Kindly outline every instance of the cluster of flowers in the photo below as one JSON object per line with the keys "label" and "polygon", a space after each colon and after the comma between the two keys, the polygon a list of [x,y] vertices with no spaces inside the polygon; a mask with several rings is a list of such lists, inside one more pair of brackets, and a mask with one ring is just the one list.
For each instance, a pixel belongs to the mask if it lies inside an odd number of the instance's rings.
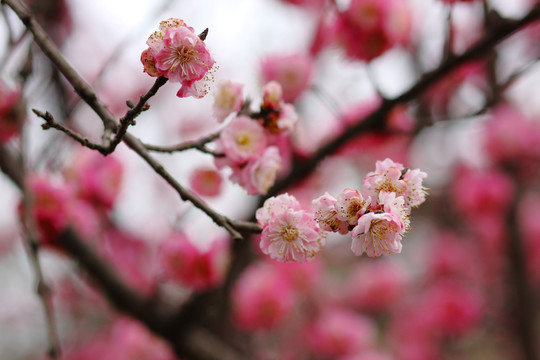
{"label": "cluster of flowers", "polygon": [[186,25],[185,21],[175,18],[171,18],[160,23],[159,30],[153,33],[147,41],[148,48],[141,55],[141,61],[144,66],[144,72],[154,77],[163,76],[173,82],[181,82],[181,87],[177,93],[178,98],[191,96],[199,98],[203,97],[209,92],[207,83],[211,78],[214,61],[203,40],[195,34],[194,29]]}
{"label": "cluster of flowers", "polygon": [[428,175],[418,169],[411,170],[389,159],[376,162],[376,170],[367,174],[364,179],[365,197],[359,190],[345,189],[336,199],[327,193],[312,201],[314,213],[309,213],[302,209],[298,201],[292,195],[284,194],[266,200],[263,207],[256,211],[257,221],[263,230],[260,245],[262,251],[273,259],[285,262],[301,262],[312,259],[324,246],[326,232],[346,234],[350,231],[353,239],[351,248],[354,254],[358,256],[364,253],[371,257],[400,253],[402,248],[401,239],[409,227],[409,218],[412,207],[416,207],[425,201],[426,193],[421,181]]}
{"label": "cluster of flowers", "polygon": [[263,101],[258,112],[245,115],[243,113],[242,85],[229,81],[220,84],[215,97],[214,111],[219,121],[224,121],[230,114],[235,113],[235,117],[225,126],[216,142],[217,149],[225,155],[214,159],[218,168],[228,167],[232,169],[231,180],[240,185],[250,194],[265,194],[274,183],[277,175],[282,166],[282,160],[279,147],[288,143],[288,136],[292,131],[297,121],[298,117],[293,106],[283,101],[282,94],[282,89],[279,83],[272,81],[263,86]]}

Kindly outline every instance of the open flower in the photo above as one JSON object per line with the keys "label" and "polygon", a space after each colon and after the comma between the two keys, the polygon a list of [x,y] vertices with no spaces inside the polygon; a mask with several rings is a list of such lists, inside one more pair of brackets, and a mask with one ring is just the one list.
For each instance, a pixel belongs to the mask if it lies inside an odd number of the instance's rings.
{"label": "open flower", "polygon": [[307,260],[312,260],[325,244],[325,233],[320,231],[312,215],[302,210],[297,211],[287,210],[286,212],[270,220],[267,225],[263,229],[260,245],[261,250],[275,260],[286,262],[303,262]]}
{"label": "open flower", "polygon": [[351,249],[355,255],[359,256],[365,253],[370,257],[377,257],[383,255],[389,255],[393,253],[400,253],[402,248],[401,241],[402,237],[409,227],[408,210],[404,205],[404,201],[403,197],[396,197],[396,193],[381,192],[379,198],[379,205],[380,209],[367,213],[359,218],[357,226],[352,231],[352,242]]}
{"label": "open flower", "polygon": [[348,228],[349,224],[345,221],[338,218],[338,212],[335,206],[337,200],[329,194],[325,192],[325,194],[316,199],[312,200],[312,205],[314,212],[314,220],[318,223],[320,228],[326,231],[337,232],[341,234],[346,234],[349,232]]}
{"label": "open flower", "polygon": [[141,59],[145,71],[151,76],[163,76],[174,82],[179,82],[183,85],[176,96],[182,97],[189,96],[202,97],[208,92],[204,82],[208,76],[208,72],[214,66],[214,61],[205,44],[195,33],[193,28],[187,26],[183,20],[173,18],[160,22],[160,30],[153,33],[146,42],[149,48],[142,52]]}

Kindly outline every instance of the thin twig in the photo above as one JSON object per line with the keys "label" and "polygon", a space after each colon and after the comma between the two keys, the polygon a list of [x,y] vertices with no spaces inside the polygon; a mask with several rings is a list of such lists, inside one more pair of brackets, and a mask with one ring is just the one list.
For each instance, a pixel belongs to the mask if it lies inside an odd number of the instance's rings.
{"label": "thin twig", "polygon": [[[38,231],[33,216],[33,195],[29,190],[25,180],[20,183],[23,200],[22,201],[22,208],[21,227],[24,233],[24,239],[29,260],[32,267],[37,284],[36,290],[43,308],[46,324],[49,343],[48,356],[54,360],[61,359],[61,346],[55,319],[51,290],[44,277],[39,255]],[[26,140],[25,131],[23,131],[22,120],[19,120],[20,135],[21,143],[21,150],[18,163],[21,175],[23,179],[27,178],[25,175],[26,170],[25,157]]]}
{"label": "thin twig", "polygon": [[68,62],[62,55],[58,48],[28,10],[17,0],[2,0],[2,2],[10,7],[17,15],[26,27],[34,36],[34,40],[46,55],[66,78],[80,97],[92,108],[102,121],[105,129],[103,139],[104,145],[108,147],[110,132],[116,130],[117,124],[113,117],[104,104],[99,101],[95,93],[91,87]]}
{"label": "thin twig", "polygon": [[110,144],[109,149],[112,153],[116,147],[122,140],[126,133],[129,126],[135,124],[134,119],[144,111],[148,108],[147,101],[156,94],[159,89],[169,80],[164,77],[158,77],[152,87],[145,94],[140,96],[139,102],[133,107],[127,111],[125,115],[120,119],[120,125],[116,132],[116,133]]}
{"label": "thin twig", "polygon": [[102,152],[107,150],[107,148],[100,144],[95,143],[91,141],[87,138],[80,134],[55,121],[53,116],[48,111],[44,113],[35,109],[31,109],[35,114],[45,120],[45,124],[42,124],[42,128],[45,130],[52,128],[56,129],[64,133],[82,145],[91,149],[96,150]]}
{"label": "thin twig", "polygon": [[211,218],[215,223],[226,229],[235,240],[240,240],[244,238],[234,227],[232,221],[225,216],[218,213],[211,208],[201,199],[191,192],[186,189],[169,173],[165,169],[162,164],[161,164],[151,156],[141,141],[128,133],[124,137],[123,141],[142,158],[170,185],[174,188],[183,200],[189,201]]}
{"label": "thin twig", "polygon": [[220,155],[212,152],[205,147],[206,144],[216,139],[221,135],[221,131],[219,131],[214,133],[196,140],[188,141],[176,145],[168,146],[159,146],[148,144],[143,144],[146,149],[150,151],[166,153],[180,152],[192,149],[197,149],[204,152],[209,152],[213,155]]}

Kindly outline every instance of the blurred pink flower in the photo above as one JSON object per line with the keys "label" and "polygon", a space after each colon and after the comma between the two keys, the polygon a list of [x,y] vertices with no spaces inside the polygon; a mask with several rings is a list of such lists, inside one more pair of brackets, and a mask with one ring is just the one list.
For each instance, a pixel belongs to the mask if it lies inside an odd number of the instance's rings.
{"label": "blurred pink flower", "polygon": [[214,240],[206,250],[199,249],[185,234],[177,232],[168,237],[160,246],[159,252],[164,273],[171,279],[187,287],[197,290],[202,290],[214,287],[220,284],[224,277],[230,260],[228,245],[227,241],[220,239]]}
{"label": "blurred pink flower", "polygon": [[241,164],[249,160],[257,158],[263,153],[266,148],[266,137],[263,127],[257,122],[245,116],[240,116],[233,119],[222,131],[219,139],[222,149],[229,161]]}
{"label": "blurred pink flower", "polygon": [[263,82],[267,83],[271,81],[276,81],[281,85],[283,92],[282,91],[283,100],[288,103],[294,103],[306,89],[310,85],[314,70],[311,57],[306,54],[297,53],[290,55],[271,55],[262,60],[261,65],[261,71]]}
{"label": "blurred pink flower", "polygon": [[529,165],[525,162],[532,162],[536,168],[540,162],[540,124],[526,117],[515,108],[509,105],[502,105],[493,110],[491,117],[485,122],[485,131],[484,140],[486,152],[491,160],[496,164],[511,164],[515,166],[519,164]]}
{"label": "blurred pink flower", "polygon": [[42,244],[53,249],[63,251],[57,242],[57,237],[65,228],[69,223],[70,204],[73,198],[73,190],[67,185],[61,182],[53,182],[52,180],[39,175],[33,175],[27,179],[28,190],[31,195],[31,209]]}
{"label": "blurred pink flower", "polygon": [[454,280],[440,280],[430,286],[427,291],[421,305],[425,309],[429,309],[429,321],[434,331],[438,331],[442,336],[461,336],[475,329],[479,324],[484,312],[484,301],[479,293],[466,287]]}
{"label": "blurred pink flower", "polygon": [[76,191],[79,198],[83,199],[93,205],[98,209],[110,210],[113,206],[120,192],[122,183],[124,170],[122,165],[115,155],[103,156],[99,152],[83,148],[77,151],[71,161],[70,165],[65,168],[63,173],[68,183],[72,184]]}
{"label": "blurred pink flower", "polygon": [[379,261],[369,261],[361,263],[353,268],[349,279],[347,283],[347,301],[355,308],[363,311],[374,312],[378,312],[387,311],[400,300],[406,290],[407,280],[405,276],[403,268],[391,262],[378,260]]}
{"label": "blurred pink flower", "polygon": [[212,197],[217,196],[221,193],[222,189],[222,184],[223,180],[220,172],[212,168],[204,167],[197,167],[192,173],[190,177],[190,183],[191,187],[194,191],[200,195],[205,196]]}
{"label": "blurred pink flower", "polygon": [[508,175],[496,169],[476,169],[460,166],[455,173],[455,177],[451,184],[451,198],[457,210],[464,218],[473,222],[481,216],[489,216],[493,215],[504,214],[508,208],[512,199],[514,191],[514,186],[512,181]]}
{"label": "blurred pink flower", "polygon": [[232,80],[222,80],[219,84],[214,96],[213,112],[219,122],[223,122],[229,114],[238,112],[241,108],[243,104],[243,84],[231,81]]}
{"label": "blurred pink flower", "polygon": [[129,285],[134,287],[145,294],[150,294],[154,291],[157,284],[158,266],[155,258],[153,249],[142,239],[119,228],[107,228],[101,235],[99,239],[99,246],[101,254],[105,257],[118,273]]}
{"label": "blurred pink flower", "polygon": [[100,331],[98,335],[87,343],[81,345],[65,354],[66,360],[92,360],[96,359],[107,360],[175,360],[176,358],[168,344],[163,340],[149,332],[145,327],[132,319],[124,318],[119,318],[112,323],[109,328]]}
{"label": "blurred pink flower", "polygon": [[394,46],[401,44],[406,44],[409,40],[408,34],[410,33],[411,21],[410,9],[399,1],[395,0],[387,0],[383,1],[375,0],[353,0],[345,11],[339,14],[335,22],[335,37],[338,43],[344,47],[347,55],[352,58],[360,60],[370,61],[379,56]]}
{"label": "blurred pink flower", "polygon": [[232,293],[233,321],[238,327],[246,330],[271,329],[284,324],[291,316],[297,302],[297,297],[288,280],[286,275],[272,264],[264,262],[260,262],[250,266],[241,274],[234,287]]}
{"label": "blurred pink flower", "polygon": [[20,104],[22,96],[20,91],[10,89],[0,80],[0,143],[5,143],[11,139],[18,136],[22,122],[25,118],[22,108]]}
{"label": "blurred pink flower", "polygon": [[370,319],[350,310],[343,308],[331,307],[323,311],[309,328],[307,332],[308,343],[312,351],[316,354],[325,358],[333,358],[356,354],[360,354],[374,346],[376,331],[375,325]]}
{"label": "blurred pink flower", "polygon": [[251,195],[262,194],[266,194],[270,188],[274,185],[278,171],[281,169],[281,159],[278,148],[274,146],[270,146],[257,158],[250,161],[241,169],[241,173],[237,182]]}

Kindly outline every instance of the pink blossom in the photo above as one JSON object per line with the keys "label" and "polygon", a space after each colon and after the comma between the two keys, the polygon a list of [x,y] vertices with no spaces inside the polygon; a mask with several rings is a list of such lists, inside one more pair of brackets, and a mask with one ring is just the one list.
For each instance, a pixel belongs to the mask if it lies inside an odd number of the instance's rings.
{"label": "pink blossom", "polygon": [[301,210],[301,206],[294,196],[292,196],[287,193],[281,194],[275,197],[271,197],[265,200],[263,207],[259,208],[256,212],[256,217],[258,224],[262,227],[266,227],[270,221],[274,218],[281,216],[289,210],[296,211]]}
{"label": "pink blossom", "polygon": [[4,83],[0,81],[0,143],[5,143],[9,140],[19,135],[20,128],[24,119],[25,119],[24,108],[21,103],[21,92],[19,91],[9,89]]}
{"label": "pink blossom", "polygon": [[376,200],[378,193],[382,191],[397,193],[396,195],[404,197],[406,207],[414,207],[418,206],[425,201],[426,195],[426,191],[422,184],[424,178],[428,175],[418,169],[411,170],[404,168],[402,164],[393,162],[390,158],[376,162],[376,170],[367,174],[364,180],[364,189],[367,195]]}
{"label": "pink blossom", "polygon": [[239,183],[250,195],[261,194],[266,194],[270,188],[274,185],[277,174],[281,167],[281,159],[278,148],[274,146],[270,146],[263,152],[261,156],[248,162],[242,169]]}
{"label": "pink blossom", "polygon": [[193,172],[190,177],[190,183],[191,187],[194,191],[200,195],[205,196],[212,197],[216,196],[220,194],[222,189],[222,183],[223,181],[220,173],[213,168],[203,167],[197,167]]}
{"label": "pink blossom", "polygon": [[241,109],[243,102],[243,84],[231,81],[232,80],[224,80],[219,84],[214,96],[214,103],[213,108],[214,114],[218,120],[218,122],[223,122],[224,120],[229,114],[237,112]]}
{"label": "pink blossom", "polygon": [[135,235],[118,228],[110,228],[104,230],[99,239],[99,248],[101,255],[111,263],[114,268],[124,281],[144,294],[150,294],[155,290],[158,271],[158,265],[154,259],[154,253],[148,243],[144,240]]}
{"label": "pink blossom", "polygon": [[404,294],[406,283],[406,279],[404,275],[404,269],[392,262],[391,261],[371,261],[360,264],[353,268],[349,281],[347,283],[347,298],[349,303],[356,308],[364,311],[375,312],[379,312],[387,310],[392,306],[396,304]]}
{"label": "pink blossom", "polygon": [[337,216],[339,220],[347,222],[350,225],[356,225],[358,222],[358,218],[362,216],[366,211],[371,199],[370,198],[364,199],[362,195],[358,190],[350,189],[345,189],[338,195],[337,200],[335,206],[337,212]]}
{"label": "pink blossom", "polygon": [[333,307],[326,310],[317,318],[311,327],[308,332],[308,344],[314,353],[325,358],[333,358],[350,355],[368,350],[374,345],[376,328],[370,319],[359,314],[346,309]]}
{"label": "pink blossom", "polygon": [[267,108],[278,109],[281,105],[283,101],[283,92],[282,87],[280,83],[276,81],[268,81],[263,87],[263,102],[262,107]]}
{"label": "pink blossom", "polygon": [[190,96],[203,97],[208,91],[204,81],[212,79],[209,71],[214,66],[214,61],[205,44],[195,33],[193,28],[187,26],[183,20],[171,18],[160,23],[160,30],[153,33],[146,42],[149,48],[142,52],[141,59],[145,71],[151,76],[163,76],[174,82],[179,82],[183,85],[176,95],[180,97]]}
{"label": "pink blossom", "polygon": [[229,263],[228,245],[226,241],[219,239],[212,242],[208,249],[204,250],[198,248],[184,233],[174,233],[165,240],[161,245],[159,249],[160,257],[164,272],[169,278],[185,286],[198,290],[203,290],[219,285],[223,279]]}
{"label": "pink blossom", "polygon": [[266,148],[266,138],[263,127],[257,122],[245,116],[240,116],[233,119],[222,131],[219,139],[223,150],[227,158],[236,163],[242,164],[249,160],[254,159],[261,155]]}
{"label": "pink blossom", "polygon": [[535,167],[540,161],[540,125],[533,120],[526,117],[516,109],[508,105],[502,105],[494,110],[491,117],[485,124],[485,131],[484,140],[486,152],[492,161],[497,164],[505,163],[512,164],[522,164],[530,161]]}
{"label": "pink blossom", "polygon": [[445,336],[461,336],[475,329],[483,315],[483,309],[484,303],[478,292],[468,288],[456,281],[450,280],[445,281],[439,281],[431,286],[426,294],[421,305],[424,309],[430,309],[429,316],[431,326]]}
{"label": "pink blossom", "polygon": [[314,214],[314,219],[318,224],[321,229],[325,231],[338,232],[342,234],[347,234],[349,231],[349,223],[338,218],[338,211],[335,206],[337,200],[326,192],[325,194],[317,198],[312,201],[312,206]]}
{"label": "pink blossom", "polygon": [[453,203],[462,216],[474,222],[481,216],[496,214],[503,214],[510,204],[513,196],[513,183],[509,176],[502,172],[496,169],[474,169],[461,166],[456,172],[451,191]]}
{"label": "pink blossom", "polygon": [[274,266],[270,263],[263,262],[259,262],[247,268],[238,279],[233,289],[232,294],[233,320],[238,327],[248,330],[261,329],[269,329],[277,327],[285,323],[289,318],[297,301],[296,294],[291,287],[289,282],[286,276]]}
{"label": "pink blossom", "polygon": [[57,237],[65,228],[69,223],[70,204],[73,198],[73,190],[68,186],[60,182],[56,183],[51,180],[41,176],[35,175],[28,178],[27,186],[32,198],[31,207],[31,211],[39,233],[40,239],[43,245],[52,247],[54,249],[64,251],[57,242]]}
{"label": "pink blossom", "polygon": [[91,360],[95,359],[110,360],[175,360],[176,358],[173,352],[167,343],[147,330],[143,325],[131,319],[125,318],[120,318],[115,320],[108,328],[100,330],[96,337],[72,350],[67,351],[65,356],[66,360]]}
{"label": "pink blossom", "polygon": [[123,167],[120,161],[113,155],[105,157],[97,152],[83,148],[83,149],[75,153],[70,165],[64,169],[64,174],[68,182],[73,185],[77,192],[77,196],[92,204],[98,208],[111,209],[119,195],[121,188],[123,177]]}
{"label": "pink blossom", "polygon": [[290,55],[277,55],[269,56],[262,61],[261,66],[262,77],[264,82],[276,81],[281,85],[283,92],[283,99],[285,102],[292,103],[297,100],[310,84],[313,72],[312,58],[308,55],[299,53]]}
{"label": "pink blossom", "polygon": [[271,218],[269,222],[263,228],[260,244],[260,247],[264,254],[269,255],[272,259],[284,262],[302,262],[312,260],[325,244],[325,232],[320,231],[312,215],[302,210],[294,211],[290,209],[284,213]]}
{"label": "pink blossom", "polygon": [[404,206],[404,199],[401,197],[396,197],[395,193],[380,192],[379,203],[383,205],[383,209],[367,213],[359,218],[357,226],[352,231],[352,237],[353,239],[351,249],[356,256],[361,256],[364,252],[370,257],[377,257],[383,255],[389,255],[393,253],[400,253],[402,248],[401,239],[408,227],[408,221],[406,208]]}
{"label": "pink blossom", "polygon": [[348,9],[340,13],[335,22],[335,35],[337,42],[343,46],[348,56],[355,59],[370,61],[379,56],[394,46],[400,44],[406,44],[409,40],[408,36],[411,22],[409,9],[398,1],[390,0],[383,1],[369,0],[352,0]]}

